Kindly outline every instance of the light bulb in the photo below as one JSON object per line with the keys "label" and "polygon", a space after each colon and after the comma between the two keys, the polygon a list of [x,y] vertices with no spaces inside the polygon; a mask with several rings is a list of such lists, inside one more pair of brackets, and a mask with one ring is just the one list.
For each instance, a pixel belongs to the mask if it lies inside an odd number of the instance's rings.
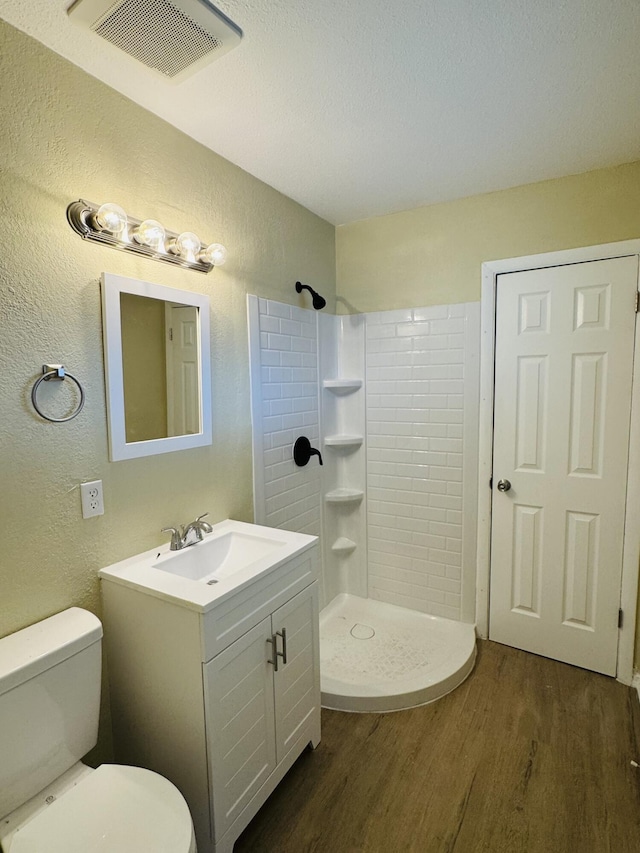
{"label": "light bulb", "polygon": [[226,262],[228,254],[226,248],[222,245],[217,243],[213,243],[208,246],[200,253],[199,258],[201,260],[216,266],[221,266]]}
{"label": "light bulb", "polygon": [[133,235],[136,242],[143,244],[154,250],[162,250],[164,246],[165,230],[161,223],[155,220],[147,219],[142,222],[135,230]]}
{"label": "light bulb", "polygon": [[100,230],[107,230],[114,234],[119,234],[123,232],[127,225],[127,216],[124,210],[116,204],[112,203],[105,203],[99,207],[93,217],[94,225]]}
{"label": "light bulb", "polygon": [[183,232],[174,240],[170,246],[170,250],[174,253],[180,256],[189,262],[195,262],[201,247],[201,241],[195,233],[191,232]]}

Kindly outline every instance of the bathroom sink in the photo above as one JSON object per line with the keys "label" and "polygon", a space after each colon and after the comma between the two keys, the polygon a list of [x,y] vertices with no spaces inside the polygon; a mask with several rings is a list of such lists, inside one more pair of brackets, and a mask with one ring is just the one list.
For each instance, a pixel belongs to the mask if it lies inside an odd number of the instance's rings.
{"label": "bathroom sink", "polygon": [[268,539],[263,536],[232,531],[216,536],[215,531],[201,542],[178,551],[162,555],[153,567],[180,577],[213,584],[251,566],[255,562],[275,553],[285,547],[287,543],[280,539]]}
{"label": "bathroom sink", "polygon": [[207,612],[233,595],[316,545],[318,537],[232,520],[226,520],[214,525],[211,533],[206,534],[202,541],[177,551],[171,551],[168,543],[99,570],[99,576],[124,586],[132,587],[158,597],[171,600],[201,612]]}

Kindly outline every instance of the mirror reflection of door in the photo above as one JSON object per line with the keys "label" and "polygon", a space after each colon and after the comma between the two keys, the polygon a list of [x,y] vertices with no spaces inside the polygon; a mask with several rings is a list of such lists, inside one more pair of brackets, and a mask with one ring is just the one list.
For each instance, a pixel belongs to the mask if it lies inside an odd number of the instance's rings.
{"label": "mirror reflection of door", "polygon": [[146,441],[174,436],[198,434],[200,430],[200,400],[198,350],[198,309],[194,306],[185,306],[163,300],[122,292],[120,296],[125,430],[127,443]]}
{"label": "mirror reflection of door", "polygon": [[200,411],[198,381],[199,370],[198,357],[198,318],[197,307],[166,303],[165,313],[166,321],[166,361],[167,383],[167,428],[169,436],[196,434],[200,431]]}

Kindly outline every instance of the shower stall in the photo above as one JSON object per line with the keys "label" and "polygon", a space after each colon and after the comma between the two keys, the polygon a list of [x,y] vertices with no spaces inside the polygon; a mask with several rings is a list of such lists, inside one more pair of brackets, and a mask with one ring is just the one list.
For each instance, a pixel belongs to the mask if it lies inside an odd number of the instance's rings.
{"label": "shower stall", "polygon": [[[475,557],[480,314],[479,302],[337,316],[248,296],[254,462],[254,507],[256,523],[318,535],[321,543],[322,569],[320,630],[322,699],[325,707],[351,711],[395,711],[437,699],[458,685],[472,670],[475,657]],[[303,466],[294,463],[293,446],[301,436],[305,447],[316,451]]]}

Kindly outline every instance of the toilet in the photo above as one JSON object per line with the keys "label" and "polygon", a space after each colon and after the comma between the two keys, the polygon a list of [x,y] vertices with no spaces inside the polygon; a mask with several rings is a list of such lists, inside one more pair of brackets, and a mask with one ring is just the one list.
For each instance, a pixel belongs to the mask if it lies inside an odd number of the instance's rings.
{"label": "toilet", "polygon": [[71,608],[0,640],[0,852],[5,853],[158,853],[196,853],[194,829],[187,804],[177,788],[161,775],[142,768],[104,764],[94,770],[79,760],[97,743],[101,680],[102,623],[92,614],[80,608]]}

